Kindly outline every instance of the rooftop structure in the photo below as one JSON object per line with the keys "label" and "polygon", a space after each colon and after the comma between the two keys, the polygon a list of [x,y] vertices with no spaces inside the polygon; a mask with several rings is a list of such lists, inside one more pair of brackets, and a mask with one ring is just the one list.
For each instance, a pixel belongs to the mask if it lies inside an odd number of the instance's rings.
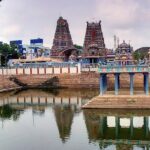
{"label": "rooftop structure", "polygon": [[30,45],[37,46],[42,46],[43,44],[43,39],[39,38],[35,39],[31,39],[30,41]]}
{"label": "rooftop structure", "polygon": [[23,57],[24,55],[27,60],[31,60],[35,58],[41,57],[50,58],[50,49],[49,48],[42,45],[30,44],[32,45],[23,45]]}
{"label": "rooftop structure", "polygon": [[12,40],[14,41],[10,41],[10,45],[12,45],[16,46],[17,51],[21,54],[23,54],[23,49],[22,40]]}

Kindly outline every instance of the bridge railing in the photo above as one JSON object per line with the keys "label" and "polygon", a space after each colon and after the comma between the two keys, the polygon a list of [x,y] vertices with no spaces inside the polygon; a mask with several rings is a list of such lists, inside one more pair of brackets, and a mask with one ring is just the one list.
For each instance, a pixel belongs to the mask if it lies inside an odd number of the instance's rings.
{"label": "bridge railing", "polygon": [[130,73],[134,72],[132,73],[136,72],[139,73],[137,72],[141,73],[148,72],[146,73],[150,72],[150,69],[148,65],[134,65],[120,66],[114,66],[102,65],[104,66],[99,66],[98,71],[100,73],[128,73],[132,72]]}

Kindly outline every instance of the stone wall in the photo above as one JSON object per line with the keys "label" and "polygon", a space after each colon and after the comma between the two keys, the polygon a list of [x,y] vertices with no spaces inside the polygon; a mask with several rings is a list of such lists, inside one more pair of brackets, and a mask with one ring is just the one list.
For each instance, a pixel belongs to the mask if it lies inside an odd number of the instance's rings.
{"label": "stone wall", "polygon": [[15,83],[15,82],[10,80],[10,76],[4,76],[0,75],[0,92],[11,90],[16,89],[21,87]]}
{"label": "stone wall", "polygon": [[83,88],[81,87],[88,88],[92,87],[94,88],[98,88],[99,86],[99,79],[98,77],[99,75],[95,73],[84,73],[80,74],[70,74],[46,75],[27,75],[21,76],[23,75],[16,76],[17,79],[23,83],[28,85],[30,87],[54,87],[75,88]]}
{"label": "stone wall", "polygon": [[[94,72],[85,72],[87,73],[75,74],[51,74],[40,74],[12,75],[0,75],[0,90],[13,88],[13,89],[24,86],[28,88],[34,87],[39,88],[45,87],[54,88],[99,88],[99,74]],[[137,88],[143,88],[143,75],[141,74],[136,74],[134,77],[134,87]],[[122,74],[120,77],[121,88],[129,88],[129,75],[127,74]],[[108,86],[109,90],[114,89],[114,76],[115,75],[111,74],[109,75],[108,76]]]}

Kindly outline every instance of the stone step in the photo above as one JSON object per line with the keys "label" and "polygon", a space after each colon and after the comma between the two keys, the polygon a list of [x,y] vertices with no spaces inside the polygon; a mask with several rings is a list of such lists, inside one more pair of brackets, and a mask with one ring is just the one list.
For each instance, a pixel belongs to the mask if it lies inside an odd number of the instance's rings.
{"label": "stone step", "polygon": [[121,96],[113,97],[107,96],[109,97],[105,96],[106,97],[100,96],[94,97],[94,98],[82,107],[83,108],[135,108],[139,109],[140,108],[150,108],[150,96],[146,96],[145,95],[141,96]]}

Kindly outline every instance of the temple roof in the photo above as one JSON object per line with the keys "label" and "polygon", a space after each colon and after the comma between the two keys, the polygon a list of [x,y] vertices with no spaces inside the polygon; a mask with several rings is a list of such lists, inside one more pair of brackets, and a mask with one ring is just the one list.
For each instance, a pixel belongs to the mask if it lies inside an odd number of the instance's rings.
{"label": "temple roof", "polygon": [[129,48],[130,46],[130,44],[125,43],[125,41],[122,42],[124,43],[122,43],[117,47],[122,48]]}

